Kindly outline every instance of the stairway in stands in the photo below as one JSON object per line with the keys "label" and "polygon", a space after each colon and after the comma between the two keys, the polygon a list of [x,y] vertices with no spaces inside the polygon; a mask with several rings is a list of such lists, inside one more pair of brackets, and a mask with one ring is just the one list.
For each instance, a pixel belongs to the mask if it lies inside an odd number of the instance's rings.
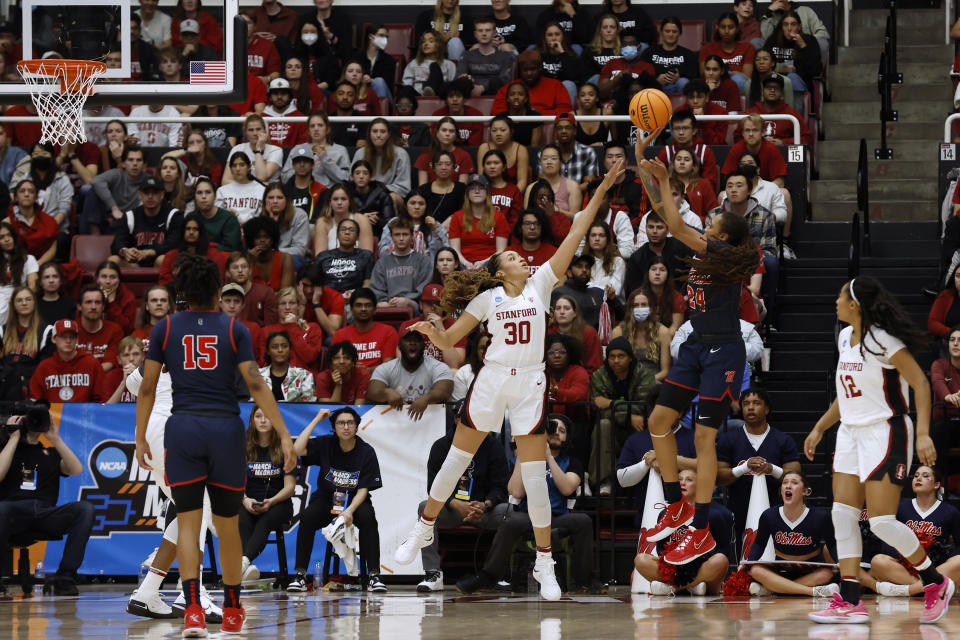
{"label": "stairway in stands", "polygon": [[[770,424],[792,435],[800,448],[806,435],[832,400],[834,361],[835,298],[847,277],[847,260],[851,231],[851,223],[827,222],[806,222],[795,236],[794,245],[800,260],[788,262],[777,299],[778,311],[777,329],[766,342],[771,349],[770,371],[763,373],[763,384],[770,391],[772,406]],[[937,226],[935,222],[881,222],[870,224],[872,256],[861,258],[860,274],[876,277],[899,298],[919,326],[924,327],[931,302],[920,294],[921,287],[936,280],[938,268]],[[831,493],[829,470],[835,429],[820,445],[814,464],[804,464],[812,483],[814,504],[828,507]],[[930,354],[916,354],[923,369],[929,370]],[[934,218],[935,210],[931,204],[927,211],[927,221]],[[847,206],[847,218],[852,217],[856,204]]]}
{"label": "stairway in stands", "polygon": [[942,140],[944,119],[952,110],[952,87],[947,74],[954,57],[953,46],[944,44],[944,9],[910,9],[898,10],[898,70],[903,74],[904,84],[892,88],[893,108],[899,112],[899,121],[886,124],[888,145],[894,149],[894,160],[881,162],[873,160],[874,149],[880,145],[880,96],[877,89],[878,65],[883,46],[887,9],[855,10],[850,13],[851,46],[839,48],[838,63],[829,68],[832,101],[825,104],[823,118],[825,139],[820,145],[819,179],[811,184],[811,197],[814,219],[822,221],[848,221],[856,202],[855,182],[859,139],[866,138],[869,158],[870,213],[873,220],[930,220],[937,197],[937,168],[936,143]]}

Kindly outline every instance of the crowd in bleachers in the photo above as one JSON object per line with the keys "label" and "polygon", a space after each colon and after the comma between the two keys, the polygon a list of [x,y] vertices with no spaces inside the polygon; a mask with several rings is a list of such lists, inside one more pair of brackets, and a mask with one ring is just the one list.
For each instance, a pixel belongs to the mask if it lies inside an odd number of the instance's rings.
{"label": "crowd in bleachers", "polygon": [[[487,337],[480,335],[441,351],[408,327],[420,319],[448,327],[453,321],[440,307],[444,276],[455,270],[480,268],[495,252],[513,248],[534,271],[546,263],[606,171],[622,158],[634,160],[638,130],[626,123],[578,121],[577,116],[625,115],[629,97],[640,88],[662,88],[676,106],[669,130],[659,140],[641,139],[638,148],[670,166],[672,196],[688,225],[702,229],[721,210],[745,215],[764,260],[744,288],[740,315],[748,329],[768,315],[775,297],[780,260],[795,257],[788,243],[793,212],[782,148],[794,140],[789,122],[764,120],[756,114],[794,114],[804,145],[814,142],[808,123],[812,91],[826,59],[827,32],[811,10],[776,0],[762,11],[750,0],[705,21],[654,20],[628,0],[606,0],[597,13],[568,0],[555,0],[532,25],[510,11],[509,0],[492,0],[491,9],[462,14],[457,0],[440,0],[409,25],[366,24],[358,33],[329,0],[302,14],[269,0],[240,13],[248,24],[249,97],[237,105],[116,105],[86,109],[87,115],[137,117],[137,122],[87,123],[88,142],[58,146],[39,143],[40,124],[0,128],[0,206],[9,213],[0,225],[0,323],[3,333],[0,385],[5,399],[45,398],[53,402],[132,402],[124,382],[146,353],[152,326],[177,308],[170,284],[183,254],[207,255],[222,272],[221,310],[248,326],[262,374],[279,401],[406,404],[422,415],[422,405],[461,400],[481,363]],[[617,481],[613,454],[638,434],[671,362],[671,344],[683,329],[686,291],[673,288],[689,254],[650,208],[640,182],[630,170],[612,190],[553,300],[546,361],[554,407],[569,405],[571,450],[602,494]],[[192,61],[222,59],[223,26],[195,0],[180,0],[171,16],[158,9],[156,0],[142,0],[133,16],[133,79],[182,82]],[[331,121],[330,116],[437,115],[431,124]],[[191,125],[156,120],[176,115],[245,116],[244,123]],[[0,54],[10,70],[20,49],[8,26],[0,26]],[[698,121],[699,115],[745,114],[738,124]],[[267,116],[304,116],[307,123],[268,122]],[[523,114],[553,117],[547,124],[514,121]],[[5,115],[32,115],[32,107],[11,106]],[[489,116],[487,123],[457,121],[458,116]],[[713,148],[733,145],[719,162]],[[238,380],[237,397],[250,397]],[[590,413],[591,431],[579,429]]]}

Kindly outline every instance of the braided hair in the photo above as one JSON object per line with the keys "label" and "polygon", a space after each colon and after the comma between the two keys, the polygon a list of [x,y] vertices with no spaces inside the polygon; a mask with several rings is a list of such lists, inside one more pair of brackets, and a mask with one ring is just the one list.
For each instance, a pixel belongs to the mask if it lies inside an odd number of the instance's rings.
{"label": "braided hair", "polygon": [[847,294],[860,308],[861,326],[859,345],[862,355],[865,350],[875,356],[881,354],[870,349],[865,343],[868,336],[876,340],[872,333],[873,327],[879,327],[904,343],[912,353],[924,350],[928,343],[927,335],[914,324],[898,300],[875,279],[868,276],[859,276],[844,285],[843,289]]}
{"label": "braided hair", "polygon": [[686,258],[685,262],[698,273],[708,277],[711,284],[718,285],[736,284],[748,279],[755,273],[760,260],[758,248],[750,234],[749,224],[744,217],[731,212],[723,212],[713,217],[711,224],[721,224],[721,232],[728,234],[727,241],[723,245],[712,247],[709,251],[705,251],[696,258]]}
{"label": "braided hair", "polygon": [[204,256],[183,253],[177,256],[179,267],[173,280],[174,288],[177,293],[178,302],[182,300],[186,305],[200,309],[207,309],[215,302],[221,286],[220,270],[214,261]]}

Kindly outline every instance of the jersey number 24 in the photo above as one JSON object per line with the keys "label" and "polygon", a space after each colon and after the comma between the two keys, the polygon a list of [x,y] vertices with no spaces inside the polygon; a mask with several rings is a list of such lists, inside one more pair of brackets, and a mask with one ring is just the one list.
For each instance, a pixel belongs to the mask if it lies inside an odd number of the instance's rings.
{"label": "jersey number 24", "polygon": [[207,370],[211,370],[217,368],[217,336],[213,335],[187,335],[182,338],[182,343],[184,350],[184,362],[183,366],[185,370],[192,370],[196,369]]}
{"label": "jersey number 24", "polygon": [[689,308],[693,311],[705,311],[705,301],[703,288],[694,289],[691,285],[687,285],[686,294]]}

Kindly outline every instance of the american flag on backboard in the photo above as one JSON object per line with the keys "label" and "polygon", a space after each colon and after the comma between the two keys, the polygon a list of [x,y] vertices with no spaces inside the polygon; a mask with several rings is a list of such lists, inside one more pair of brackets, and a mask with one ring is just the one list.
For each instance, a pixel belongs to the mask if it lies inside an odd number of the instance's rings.
{"label": "american flag on backboard", "polygon": [[190,84],[221,84],[226,83],[226,62],[194,61],[190,61],[190,76],[189,80]]}

